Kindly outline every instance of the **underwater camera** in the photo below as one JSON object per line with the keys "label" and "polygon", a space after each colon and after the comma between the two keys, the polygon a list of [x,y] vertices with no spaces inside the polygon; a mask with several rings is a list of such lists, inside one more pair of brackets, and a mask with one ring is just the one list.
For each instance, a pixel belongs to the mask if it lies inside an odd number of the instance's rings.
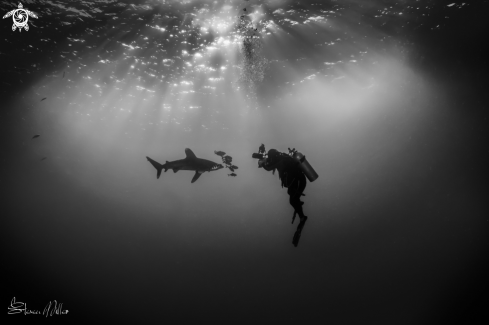
{"label": "underwater camera", "polygon": [[254,153],[252,154],[252,158],[257,159],[261,159],[266,158],[265,148],[264,144],[260,144],[262,145],[259,148],[258,153]]}

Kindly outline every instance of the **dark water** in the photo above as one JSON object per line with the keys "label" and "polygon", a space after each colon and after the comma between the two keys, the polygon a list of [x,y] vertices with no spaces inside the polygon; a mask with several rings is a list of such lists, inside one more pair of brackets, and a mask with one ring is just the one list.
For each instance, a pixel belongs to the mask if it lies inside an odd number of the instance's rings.
{"label": "dark water", "polygon": [[[3,253],[5,306],[14,298],[41,312],[50,300],[60,302],[67,315],[7,315],[8,322],[76,321],[132,323],[313,324],[474,324],[483,316],[487,321],[489,228],[487,179],[488,97],[486,88],[488,23],[488,1],[473,3],[438,1],[280,1],[22,1],[38,18],[28,18],[29,30],[12,31],[12,17],[2,19],[0,43],[2,109],[0,113]],[[307,186],[304,209],[309,218],[297,249],[291,243],[295,225],[290,225],[293,210],[277,176],[258,168],[251,156],[261,144],[284,151],[291,146],[303,151],[321,177]],[[184,158],[184,148],[191,148],[198,157],[220,162],[213,150],[223,150],[234,159],[237,177],[228,177],[228,169],[205,173],[192,185],[193,171],[166,172],[157,181],[155,169],[145,160],[147,155],[162,163]],[[1,1],[2,16],[18,6],[17,2]]]}

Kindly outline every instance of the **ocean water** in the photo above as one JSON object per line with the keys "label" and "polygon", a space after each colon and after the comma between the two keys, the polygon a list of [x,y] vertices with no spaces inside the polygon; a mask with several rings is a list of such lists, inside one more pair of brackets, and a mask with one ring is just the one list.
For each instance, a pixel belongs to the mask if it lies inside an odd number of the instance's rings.
{"label": "ocean water", "polygon": [[[22,5],[39,17],[28,17],[29,30],[12,30],[12,17],[1,20],[0,54],[3,106],[0,113],[2,208],[5,304],[10,312],[23,301],[24,311],[7,317],[8,322],[37,321],[195,324],[212,322],[218,324],[439,324],[451,321],[468,325],[487,315],[489,226],[487,193],[487,55],[482,49],[487,36],[487,1],[472,3],[433,1],[290,1],[286,0],[152,1],[22,1]],[[303,152],[320,177],[307,184],[303,200],[307,222],[298,248],[291,245],[297,222],[291,225],[293,210],[277,176],[258,168],[252,156],[261,144],[285,152],[290,147]],[[205,173],[192,184],[193,171],[166,171],[158,180],[147,156],[161,163],[185,158],[185,148],[190,148],[197,157],[221,163],[214,151],[221,150],[234,159],[236,178],[226,169]],[[49,301],[63,305],[51,316],[41,315]],[[1,1],[2,15],[19,7],[17,3]]]}

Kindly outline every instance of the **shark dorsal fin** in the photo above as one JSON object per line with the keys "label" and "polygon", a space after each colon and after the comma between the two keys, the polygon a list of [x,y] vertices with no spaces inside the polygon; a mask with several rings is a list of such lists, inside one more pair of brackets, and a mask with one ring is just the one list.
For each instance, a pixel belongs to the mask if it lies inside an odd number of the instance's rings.
{"label": "shark dorsal fin", "polygon": [[197,158],[194,153],[193,153],[191,149],[187,148],[185,149],[186,157],[187,158]]}

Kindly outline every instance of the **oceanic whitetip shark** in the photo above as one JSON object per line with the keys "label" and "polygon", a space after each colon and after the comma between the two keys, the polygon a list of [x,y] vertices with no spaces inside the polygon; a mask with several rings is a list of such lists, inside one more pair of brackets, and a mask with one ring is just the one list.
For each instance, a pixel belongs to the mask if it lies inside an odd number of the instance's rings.
{"label": "oceanic whitetip shark", "polygon": [[201,174],[205,172],[209,172],[217,170],[224,168],[224,166],[205,159],[197,158],[193,152],[187,148],[185,150],[186,158],[169,162],[168,161],[163,165],[148,157],[146,157],[149,162],[157,169],[157,179],[159,179],[162,170],[164,169],[165,173],[168,169],[172,169],[175,173],[181,170],[188,170],[195,171],[195,174],[191,181],[192,184],[199,178]]}

